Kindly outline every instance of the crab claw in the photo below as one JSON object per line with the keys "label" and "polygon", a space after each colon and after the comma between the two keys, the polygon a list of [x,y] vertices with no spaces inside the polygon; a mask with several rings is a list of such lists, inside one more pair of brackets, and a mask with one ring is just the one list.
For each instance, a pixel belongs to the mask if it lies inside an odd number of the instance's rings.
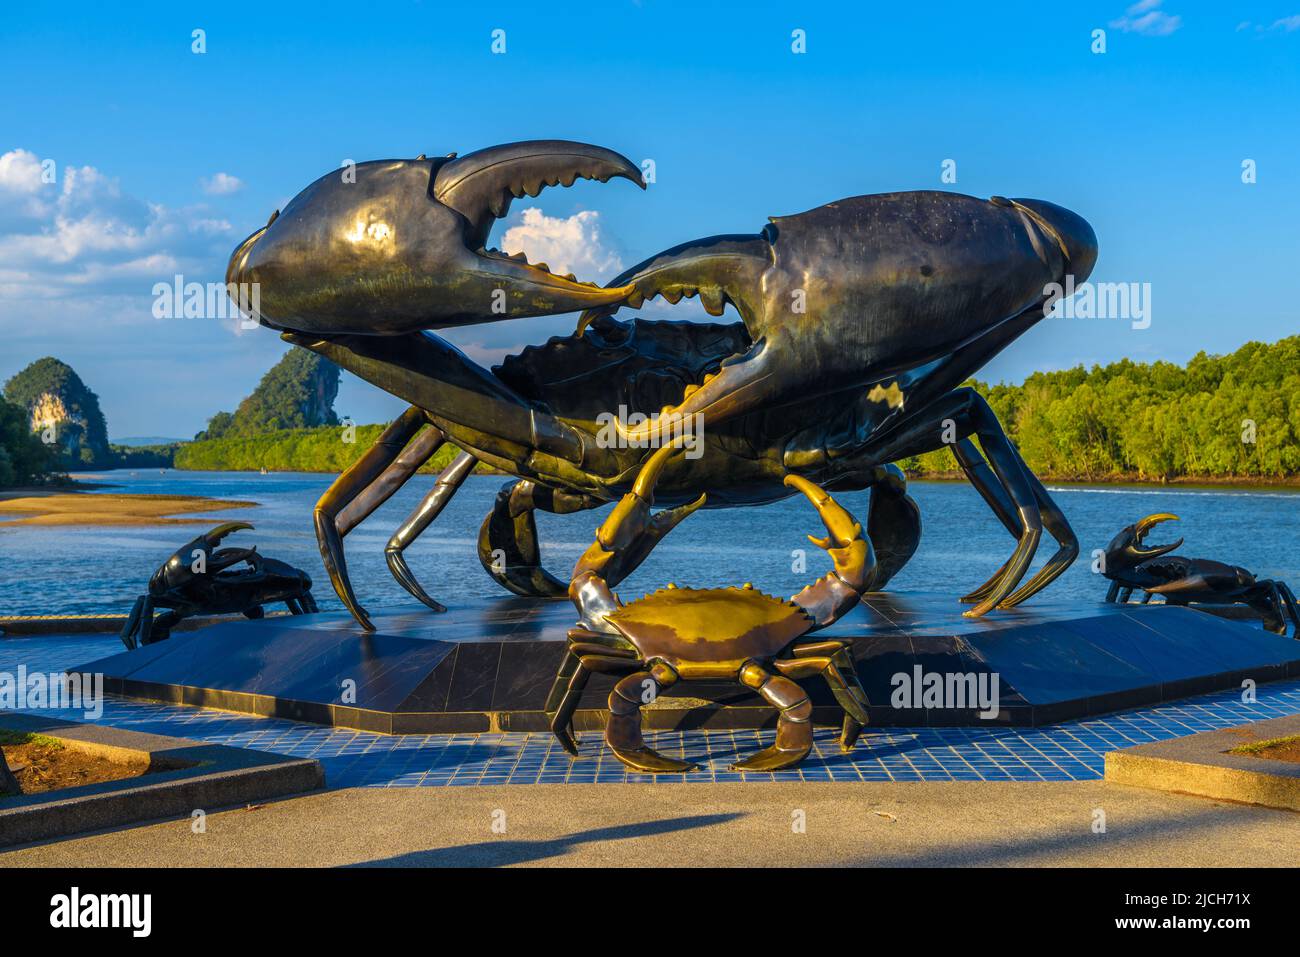
{"label": "crab claw", "polygon": [[593,547],[610,556],[603,569],[603,576],[612,587],[633,571],[644,559],[658,542],[682,521],[705,504],[708,495],[702,494],[692,502],[652,514],[650,510],[654,500],[654,488],[668,462],[690,436],[679,435],[655,451],[642,467],[631,491],[623,497],[599,528]]}
{"label": "crab claw", "polygon": [[[1043,304],[1049,286],[1086,280],[1097,258],[1096,236],[1084,219],[1064,208],[1039,200],[982,199],[937,190],[846,198],[801,214],[773,218],[757,235],[719,235],[676,246],[622,273],[611,285],[636,287],[623,304],[633,308],[661,294],[670,304],[697,295],[709,314],[719,315],[732,304],[743,322],[751,345],[723,362],[721,370],[657,417],[621,431],[630,444],[655,440],[667,419],[702,417],[711,428],[748,413],[858,387],[867,388],[901,372],[916,373],[964,353],[978,353],[1001,341],[1006,323]],[[618,303],[588,311],[578,328],[612,313]]]}
{"label": "crab claw", "polygon": [[218,525],[203,535],[203,539],[211,549],[217,547],[224,538],[235,531],[255,529],[251,523],[240,521],[233,521]]}
{"label": "crab claw", "polygon": [[282,329],[328,336],[348,333],[392,335],[507,319],[577,311],[618,303],[633,291],[632,286],[604,288],[551,273],[545,266],[483,248],[493,223],[507,213],[513,197],[534,196],[549,185],[570,186],[578,177],[602,181],[621,176],[645,188],[639,168],[621,155],[599,147],[564,141],[532,141],[490,148],[458,158],[368,161],[328,173],[302,191],[269,223],[242,242],[233,253],[227,271],[227,286],[267,324]]}
{"label": "crab claw", "polygon": [[784,484],[804,494],[817,510],[827,532],[824,539],[809,535],[809,541],[828,552],[834,563],[836,575],[846,584],[859,593],[866,590],[874,578],[877,564],[871,543],[862,533],[862,526],[847,509],[840,505],[820,487],[801,476],[786,475]]}
{"label": "crab claw", "polygon": [[243,560],[253,553],[253,549],[228,549],[214,556],[214,551],[225,537],[236,531],[255,528],[250,522],[233,521],[220,524],[187,544],[177,551],[150,577],[149,590],[156,595],[194,579],[200,572],[196,571],[197,553],[202,553],[202,574],[213,574],[233,564]]}
{"label": "crab claw", "polygon": [[827,531],[826,538],[808,537],[812,543],[827,551],[834,564],[834,572],[824,576],[792,596],[791,601],[810,615],[818,627],[824,627],[839,619],[857,605],[862,594],[869,590],[875,579],[878,566],[871,542],[863,533],[860,523],[819,486],[798,475],[786,475],[783,484],[804,494],[815,507]]}
{"label": "crab claw", "polygon": [[595,540],[580,557],[574,568],[569,585],[569,597],[578,609],[582,626],[598,631],[615,632],[604,618],[621,605],[611,590],[637,568],[659,541],[688,516],[705,504],[707,496],[702,494],[692,502],[651,515],[654,486],[667,463],[687,437],[679,436],[659,449],[644,464],[631,492],[626,493],[599,528]]}
{"label": "crab claw", "polygon": [[1144,543],[1147,535],[1156,525],[1168,521],[1177,521],[1179,517],[1171,513],[1154,513],[1124,528],[1111,540],[1104,552],[1105,574],[1111,578],[1123,571],[1134,567],[1143,562],[1171,552],[1184,544],[1182,536],[1170,544],[1146,547]]}
{"label": "crab claw", "polygon": [[1178,521],[1179,517],[1171,513],[1156,513],[1143,518],[1132,527],[1131,541],[1125,549],[1127,556],[1140,562],[1169,553],[1181,546],[1185,540],[1181,537],[1171,544],[1144,547],[1146,535],[1158,524],[1168,521]]}

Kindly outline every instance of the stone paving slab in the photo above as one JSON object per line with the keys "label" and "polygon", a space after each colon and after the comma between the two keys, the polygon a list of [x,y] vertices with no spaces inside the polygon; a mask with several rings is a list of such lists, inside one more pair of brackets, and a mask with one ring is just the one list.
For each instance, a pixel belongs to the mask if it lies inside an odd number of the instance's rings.
{"label": "stone paving slab", "polygon": [[1300,811],[1300,764],[1233,752],[1234,748],[1253,742],[1300,735],[1300,716],[1293,715],[1126,748],[1106,755],[1105,778],[1109,782],[1185,793],[1220,799]]}
{"label": "stone paving slab", "polygon": [[323,768],[317,761],[99,725],[80,724],[67,720],[14,712],[0,712],[0,728],[21,733],[39,734],[60,741],[66,747],[99,755],[115,761],[137,760],[151,767],[151,773],[131,778],[0,799],[0,847],[59,837],[167,817],[190,816],[192,812],[255,802],[322,788],[325,783]]}
{"label": "stone paving slab", "polygon": [[[1214,692],[1155,707],[1138,708],[1100,717],[1037,728],[980,727],[867,729],[854,752],[840,755],[834,729],[817,729],[814,751],[801,767],[785,772],[744,775],[728,771],[728,764],[771,743],[773,732],[754,730],[662,732],[646,736],[652,747],[702,763],[702,769],[687,775],[653,776],[629,773],[603,746],[598,733],[582,734],[580,759],[572,761],[548,733],[492,733],[453,735],[384,735],[184,706],[152,704],[109,698],[95,723],[320,760],[332,787],[430,787],[552,783],[569,785],[643,782],[663,786],[734,781],[789,782],[1021,781],[1028,782],[1101,780],[1107,751],[1272,718],[1300,714],[1300,680],[1284,680],[1258,686],[1254,702],[1245,702],[1238,691]],[[0,641],[0,672],[13,671],[21,664],[30,670],[61,671],[112,647],[115,637],[67,636]],[[85,721],[80,712],[67,712],[62,716]]]}

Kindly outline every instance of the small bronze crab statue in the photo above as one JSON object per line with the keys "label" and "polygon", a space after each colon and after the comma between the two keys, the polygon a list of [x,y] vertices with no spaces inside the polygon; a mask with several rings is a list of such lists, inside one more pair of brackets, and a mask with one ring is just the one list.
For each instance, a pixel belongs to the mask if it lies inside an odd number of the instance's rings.
{"label": "small bronze crab statue", "polygon": [[1244,568],[1207,559],[1191,558],[1168,554],[1183,544],[1183,537],[1170,544],[1146,547],[1144,543],[1147,534],[1158,524],[1179,518],[1171,513],[1156,513],[1126,527],[1110,542],[1105,551],[1103,573],[1111,582],[1106,598],[1107,602],[1127,603],[1134,590],[1144,591],[1143,605],[1155,595],[1163,596],[1167,604],[1184,605],[1209,604],[1244,604],[1259,612],[1266,630],[1285,635],[1287,618],[1296,626],[1296,636],[1300,638],[1300,613],[1294,593],[1284,581],[1260,579]]}
{"label": "small bronze crab statue", "polygon": [[[172,628],[183,619],[191,616],[241,613],[252,620],[263,617],[265,604],[282,601],[294,616],[319,610],[310,590],[313,582],[305,572],[279,560],[263,557],[253,548],[217,548],[223,539],[232,532],[255,527],[247,522],[229,522],[218,526],[179,549],[151,576],[146,593],[138,597],[119,636],[128,649],[168,639]],[[170,609],[154,618],[155,606]],[[246,567],[235,569],[242,562]]]}
{"label": "small bronze crab statue", "polygon": [[739,771],[773,771],[795,766],[810,752],[813,741],[811,700],[794,679],[822,675],[845,713],[840,744],[849,752],[868,719],[868,699],[858,680],[847,641],[806,639],[809,634],[843,617],[872,585],[877,566],[872,546],[854,517],[819,487],[800,476],[787,476],[784,483],[810,498],[828,531],[826,538],[808,538],[831,556],[835,570],[785,601],[751,587],[695,589],[671,585],[626,605],[611,591],[675,525],[704,504],[704,498],[651,515],[655,481],[680,443],[680,436],[656,450],[633,485],[598,530],[596,539],[575,566],[568,593],[580,612],[580,624],[569,631],[569,649],[546,704],[552,730],[566,751],[578,754],[571,720],[591,672],[623,674],[610,695],[605,741],[624,766],[640,772],[686,772],[697,766],[656,753],[643,742],[640,706],[679,680],[729,678],[754,691],[780,712],[775,744],[731,766]]}

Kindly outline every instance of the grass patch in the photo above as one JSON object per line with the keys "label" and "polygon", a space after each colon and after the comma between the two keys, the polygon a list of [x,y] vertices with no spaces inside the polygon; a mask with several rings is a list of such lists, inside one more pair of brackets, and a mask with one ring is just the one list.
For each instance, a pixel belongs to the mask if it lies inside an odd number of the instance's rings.
{"label": "grass patch", "polygon": [[18,746],[26,744],[31,744],[60,749],[64,747],[62,742],[54,738],[34,733],[16,732],[8,729],[0,728],[0,746]]}
{"label": "grass patch", "polygon": [[1300,745],[1300,734],[1252,742],[1232,748],[1228,753],[1243,754],[1251,754],[1291,745]]}

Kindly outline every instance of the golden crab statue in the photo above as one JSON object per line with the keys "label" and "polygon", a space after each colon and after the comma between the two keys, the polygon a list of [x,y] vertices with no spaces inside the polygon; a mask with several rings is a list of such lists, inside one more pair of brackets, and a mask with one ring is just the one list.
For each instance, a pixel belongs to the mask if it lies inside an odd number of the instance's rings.
{"label": "golden crab statue", "polygon": [[677,681],[730,679],[754,691],[779,712],[775,744],[731,766],[739,771],[773,771],[796,766],[812,750],[812,701],[795,679],[823,676],[845,714],[840,740],[841,750],[850,751],[868,717],[868,701],[855,672],[848,641],[807,638],[849,612],[872,585],[877,566],[874,551],[859,522],[819,487],[801,476],[786,475],[784,483],[804,494],[815,506],[827,532],[826,538],[808,538],[830,555],[835,569],[787,600],[768,595],[747,584],[742,587],[695,589],[671,585],[625,605],[611,590],[635,569],[660,539],[705,502],[705,495],[688,504],[651,514],[654,485],[685,437],[679,436],[651,455],[633,486],[599,528],[595,540],[575,566],[568,593],[581,614],[579,624],[568,632],[568,650],[546,704],[551,729],[567,752],[578,754],[571,720],[591,672],[622,674],[610,695],[605,741],[619,760],[632,770],[655,773],[692,771],[697,765],[658,754],[643,742],[640,707]]}

